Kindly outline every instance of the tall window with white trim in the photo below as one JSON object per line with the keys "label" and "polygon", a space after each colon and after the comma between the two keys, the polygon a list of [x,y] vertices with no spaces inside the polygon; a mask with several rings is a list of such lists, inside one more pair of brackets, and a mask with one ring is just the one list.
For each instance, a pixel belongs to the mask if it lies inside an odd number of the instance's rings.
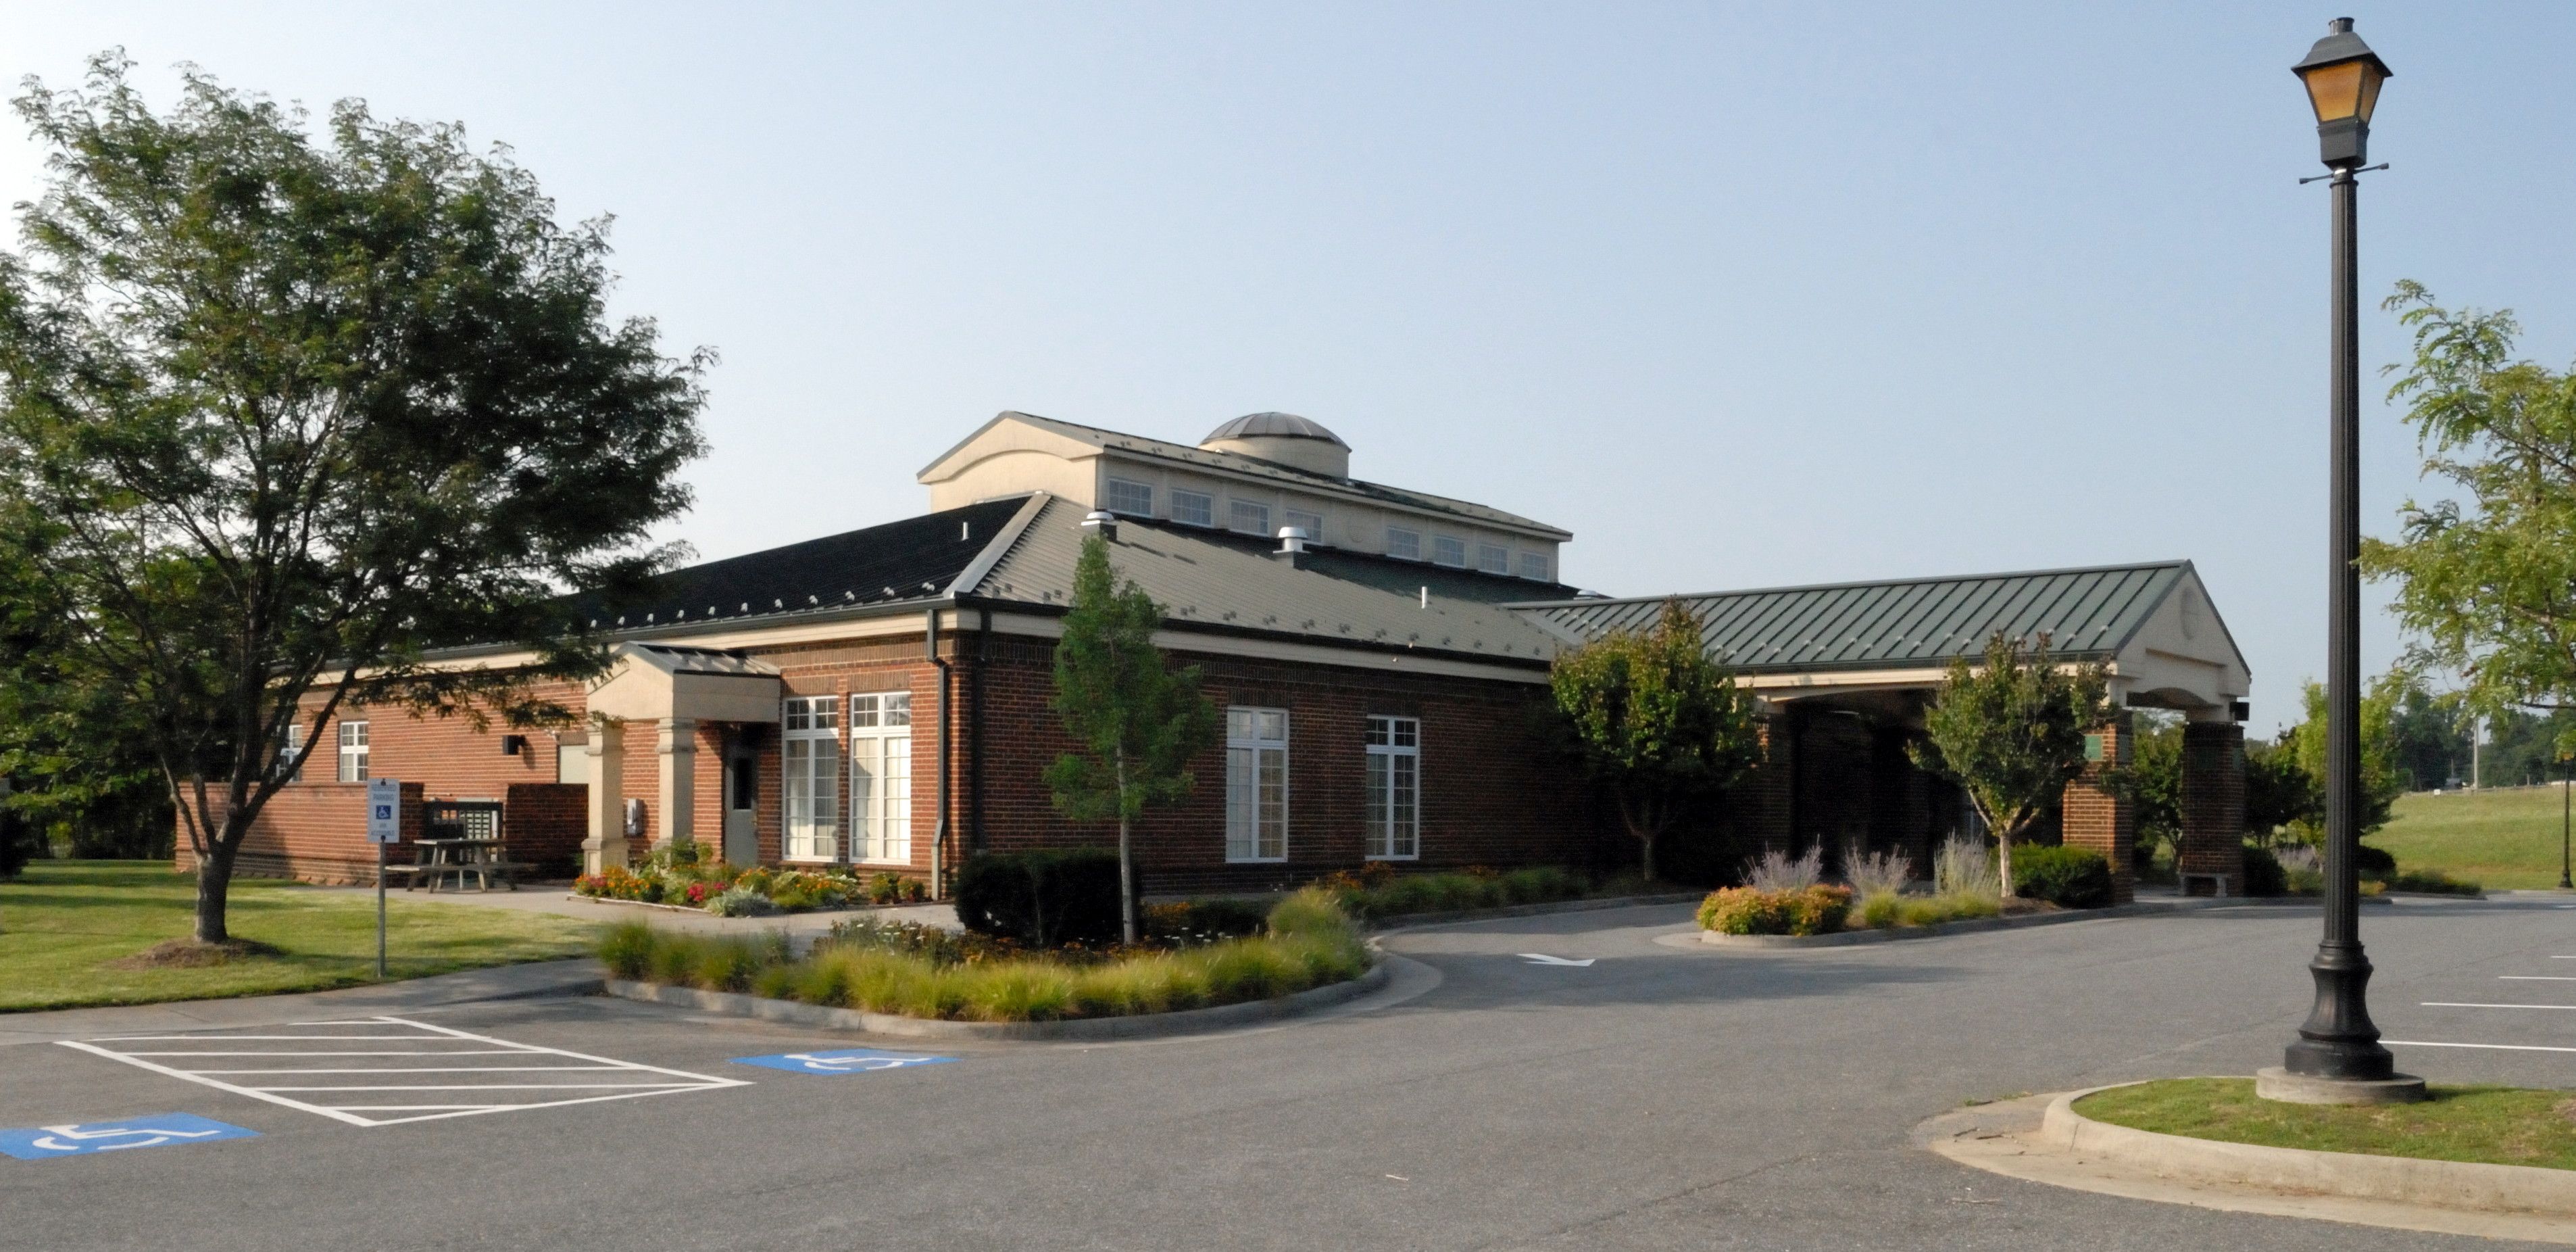
{"label": "tall window with white trim", "polygon": [[1435,564],[1462,568],[1467,565],[1467,546],[1462,539],[1449,536],[1435,536],[1433,560]]}
{"label": "tall window with white trim", "polygon": [[338,781],[345,782],[367,781],[370,777],[369,723],[365,721],[342,721],[338,727]]}
{"label": "tall window with white trim", "polygon": [[1213,500],[1210,495],[1198,492],[1175,489],[1170,492],[1172,521],[1209,528],[1214,525]]}
{"label": "tall window with white trim", "polygon": [[1287,856],[1289,711],[1275,708],[1231,707],[1227,711],[1227,859],[1231,862],[1284,861]]}
{"label": "tall window with white trim", "polygon": [[1522,578],[1546,582],[1550,577],[1550,559],[1546,554],[1524,552],[1519,557],[1519,573]]}
{"label": "tall window with white trim", "polygon": [[1419,804],[1420,796],[1419,721],[1413,717],[1369,716],[1366,738],[1367,770],[1367,812],[1365,857],[1379,860],[1417,859],[1419,855]]}
{"label": "tall window with white trim", "polygon": [[1232,530],[1268,537],[1270,533],[1270,509],[1266,504],[1238,499],[1230,500],[1229,526]]}
{"label": "tall window with white trim", "polygon": [[1149,484],[1109,477],[1103,504],[1108,511],[1135,516],[1149,518],[1154,516],[1153,487]]}
{"label": "tall window with white trim", "polygon": [[789,860],[830,861],[840,860],[840,696],[791,697],[784,701],[782,737],[784,824],[784,858]]}
{"label": "tall window with white trim", "polygon": [[1421,536],[1419,532],[1407,529],[1389,527],[1386,533],[1386,551],[1388,556],[1411,560],[1421,560]]}
{"label": "tall window with white trim", "polygon": [[284,736],[279,756],[275,765],[275,773],[286,782],[302,782],[302,765],[296,760],[305,743],[305,729],[303,725],[290,722],[284,729]]}
{"label": "tall window with white trim", "polygon": [[850,779],[853,861],[909,865],[912,860],[909,837],[911,821],[911,694],[904,692],[854,694],[849,702]]}
{"label": "tall window with white trim", "polygon": [[1502,546],[1486,544],[1478,547],[1478,569],[1484,574],[1507,575],[1511,572],[1510,551]]}

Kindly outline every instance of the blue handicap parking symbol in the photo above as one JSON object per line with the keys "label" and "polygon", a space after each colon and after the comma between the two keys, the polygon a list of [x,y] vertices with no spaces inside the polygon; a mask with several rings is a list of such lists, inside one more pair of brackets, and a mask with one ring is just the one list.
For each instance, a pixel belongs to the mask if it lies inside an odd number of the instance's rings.
{"label": "blue handicap parking symbol", "polygon": [[892,1052],[869,1049],[843,1049],[800,1053],[734,1058],[735,1063],[806,1074],[833,1075],[859,1074],[953,1062],[955,1057]]}
{"label": "blue handicap parking symbol", "polygon": [[258,1137],[255,1131],[188,1114],[173,1113],[95,1123],[58,1125],[27,1128],[0,1129],[0,1153],[23,1160],[38,1160],[138,1148]]}

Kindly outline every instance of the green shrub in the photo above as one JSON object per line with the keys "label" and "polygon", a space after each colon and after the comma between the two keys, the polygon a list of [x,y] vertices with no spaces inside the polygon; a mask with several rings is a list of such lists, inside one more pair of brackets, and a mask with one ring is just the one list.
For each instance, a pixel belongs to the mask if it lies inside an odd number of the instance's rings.
{"label": "green shrub", "polygon": [[631,981],[643,980],[651,973],[656,933],[644,922],[620,922],[609,927],[601,939],[597,955],[614,977]]}
{"label": "green shrub", "polygon": [[1140,919],[1147,936],[1187,944],[1262,933],[1272,906],[1262,901],[1231,898],[1220,898],[1147,906]]}
{"label": "green shrub", "polygon": [[971,859],[960,870],[956,885],[956,907],[961,924],[978,933],[1011,938],[1035,948],[1051,948],[1063,943],[1114,942],[1122,933],[1117,855],[1108,849],[1082,848],[984,856]]}
{"label": "green shrub", "polygon": [[1271,909],[1266,919],[1268,930],[1275,936],[1346,933],[1351,931],[1350,919],[1333,893],[1324,888],[1308,887],[1292,894]]}
{"label": "green shrub", "polygon": [[2388,880],[2398,874],[2396,858],[2386,850],[2366,844],[2356,844],[2356,876],[2366,879]]}
{"label": "green shrub", "polygon": [[2454,879],[2439,870],[2416,870],[2392,874],[2386,881],[2387,890],[2472,896],[2481,894],[2482,888],[2478,882]]}
{"label": "green shrub", "polygon": [[2116,888],[2108,860],[2092,850],[2065,846],[2046,846],[2021,849],[2013,859],[2012,870],[2015,896],[2042,900],[2069,908],[2098,908],[2113,903]]}
{"label": "green shrub", "polygon": [[1552,902],[1582,895],[1582,884],[1561,867],[1544,866],[1526,868],[1507,872],[1501,879],[1503,889],[1511,903],[1520,904]]}
{"label": "green shrub", "polygon": [[1701,928],[1734,935],[1810,935],[1831,933],[1841,930],[1853,904],[1850,889],[1841,885],[1819,884],[1804,887],[1767,890],[1753,887],[1725,888],[1708,895],[1697,913]]}
{"label": "green shrub", "polygon": [[2248,843],[2244,848],[2244,895],[2259,897],[2272,897],[2284,895],[2288,890],[2288,883],[2282,865],[2268,848]]}

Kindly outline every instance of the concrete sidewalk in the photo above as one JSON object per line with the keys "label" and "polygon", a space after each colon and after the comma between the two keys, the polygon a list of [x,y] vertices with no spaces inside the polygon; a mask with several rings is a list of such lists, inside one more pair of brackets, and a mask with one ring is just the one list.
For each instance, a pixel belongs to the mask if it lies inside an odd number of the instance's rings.
{"label": "concrete sidewalk", "polygon": [[472,1002],[530,997],[587,994],[600,988],[604,972],[598,961],[585,958],[492,967],[381,984],[311,992],[125,1006],[108,1006],[0,1014],[0,1046],[93,1038],[106,1035],[268,1025],[338,1014],[391,1013]]}

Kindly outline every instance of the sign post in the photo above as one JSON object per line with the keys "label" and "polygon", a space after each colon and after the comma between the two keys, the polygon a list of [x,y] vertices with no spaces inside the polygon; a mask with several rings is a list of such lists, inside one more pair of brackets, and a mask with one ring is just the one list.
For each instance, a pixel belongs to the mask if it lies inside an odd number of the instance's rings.
{"label": "sign post", "polygon": [[377,902],[377,976],[380,982],[387,978],[386,925],[386,847],[400,840],[400,816],[401,784],[397,779],[373,778],[368,783],[367,839],[375,846]]}

